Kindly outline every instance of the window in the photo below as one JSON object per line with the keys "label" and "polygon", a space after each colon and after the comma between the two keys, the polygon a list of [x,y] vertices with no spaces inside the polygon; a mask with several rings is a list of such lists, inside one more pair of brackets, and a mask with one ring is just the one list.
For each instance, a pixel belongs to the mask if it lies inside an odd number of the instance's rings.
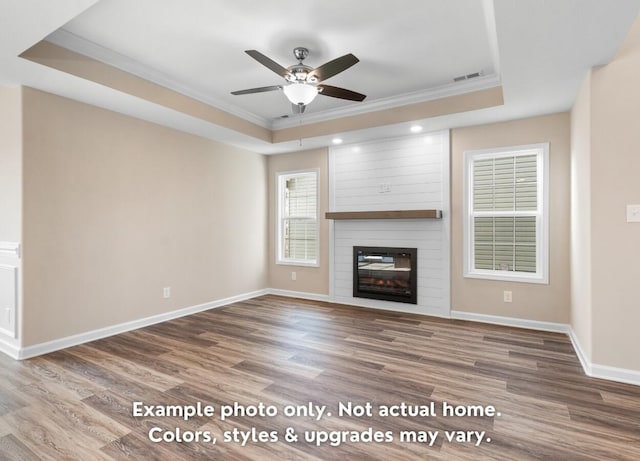
{"label": "window", "polygon": [[277,173],[278,191],[277,200],[278,206],[278,222],[277,263],[299,265],[318,265],[318,171],[303,171],[297,172]]}
{"label": "window", "polygon": [[464,277],[539,283],[548,283],[548,143],[508,148],[465,152],[464,209]]}

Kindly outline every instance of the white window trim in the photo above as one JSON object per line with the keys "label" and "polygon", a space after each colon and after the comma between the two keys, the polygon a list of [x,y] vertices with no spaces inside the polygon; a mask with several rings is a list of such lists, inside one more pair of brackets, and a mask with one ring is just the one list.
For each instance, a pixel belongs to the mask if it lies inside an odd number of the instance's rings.
{"label": "white window trim", "polygon": [[[468,151],[464,151],[463,184],[463,273],[465,278],[472,278],[503,281],[545,284],[549,284],[549,144],[545,143]],[[534,152],[541,158],[543,167],[538,169],[538,183],[543,185],[538,196],[538,212],[535,213],[537,222],[536,247],[536,273],[530,273],[480,269],[473,268],[473,260],[474,248],[471,207],[472,199],[472,175],[471,168],[474,160],[480,160],[486,158],[504,157]],[[521,213],[527,216],[533,215],[529,212],[507,212],[506,215],[511,216]],[[495,216],[501,212],[492,212],[488,215]]]}
{"label": "white window trim", "polygon": [[[275,201],[276,205],[275,216],[276,214],[275,231],[276,238],[275,247],[275,264],[280,265],[314,267],[320,267],[320,209],[321,207],[319,189],[320,191],[320,169],[307,169],[275,172]],[[315,173],[316,177],[316,231],[317,240],[316,244],[317,252],[317,256],[315,261],[298,260],[292,259],[282,258],[282,216],[281,212],[283,208],[282,198],[284,197],[281,192],[282,184],[281,177],[304,173]]]}

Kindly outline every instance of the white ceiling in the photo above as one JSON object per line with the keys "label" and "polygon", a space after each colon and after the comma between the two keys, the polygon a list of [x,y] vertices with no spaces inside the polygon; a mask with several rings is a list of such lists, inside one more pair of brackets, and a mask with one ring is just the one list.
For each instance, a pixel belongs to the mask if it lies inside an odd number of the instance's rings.
{"label": "white ceiling", "polygon": [[[454,94],[502,84],[505,100],[504,106],[419,121],[427,130],[489,122],[568,110],[572,104],[586,69],[609,61],[638,13],[640,0],[464,0],[324,1],[278,0],[258,2],[251,0],[59,0],[51,3],[45,0],[0,1],[0,82],[28,85],[261,152],[278,152],[299,148],[298,142],[272,145],[80,79],[18,58],[19,53],[43,38],[161,84],[263,126],[274,129],[427,100],[443,94]],[[320,96],[310,104],[301,120],[297,117],[280,118],[292,110],[281,91],[233,97],[230,91],[282,83],[282,79],[242,51],[255,48],[286,67],[294,63],[292,48],[305,45],[311,52],[305,63],[313,67],[347,53],[354,53],[361,62],[325,82],[367,94],[367,99],[360,103]],[[345,141],[400,134],[407,124],[341,134]],[[483,78],[453,84],[453,77],[481,71]],[[303,148],[326,144],[328,138],[306,139]]]}

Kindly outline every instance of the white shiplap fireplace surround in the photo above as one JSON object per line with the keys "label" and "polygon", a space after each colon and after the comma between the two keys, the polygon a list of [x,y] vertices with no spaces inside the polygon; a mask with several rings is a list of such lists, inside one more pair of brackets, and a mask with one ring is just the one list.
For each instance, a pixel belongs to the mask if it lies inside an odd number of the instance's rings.
{"label": "white shiplap fireplace surround", "polygon": [[[450,313],[449,158],[449,130],[432,133],[382,140],[356,145],[340,145],[329,149],[329,209],[334,212],[419,210],[430,209],[442,210],[442,219],[345,219],[330,221],[330,297],[336,302],[376,308],[449,317]],[[417,305],[353,297],[353,246],[418,248]]]}

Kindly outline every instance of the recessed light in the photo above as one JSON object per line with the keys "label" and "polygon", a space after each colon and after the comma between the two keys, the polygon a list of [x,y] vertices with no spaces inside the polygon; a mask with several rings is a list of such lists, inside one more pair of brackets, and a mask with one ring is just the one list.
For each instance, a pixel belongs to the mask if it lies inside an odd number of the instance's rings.
{"label": "recessed light", "polygon": [[332,143],[338,145],[336,144],[340,144],[344,141],[340,138],[334,138],[333,140],[332,138]]}
{"label": "recessed light", "polygon": [[358,146],[354,146],[352,149],[352,152],[357,153],[359,153],[361,150],[362,149]]}
{"label": "recessed light", "polygon": [[413,133],[418,133],[422,131],[423,129],[423,127],[419,125],[413,125],[412,127],[411,125],[410,131]]}

